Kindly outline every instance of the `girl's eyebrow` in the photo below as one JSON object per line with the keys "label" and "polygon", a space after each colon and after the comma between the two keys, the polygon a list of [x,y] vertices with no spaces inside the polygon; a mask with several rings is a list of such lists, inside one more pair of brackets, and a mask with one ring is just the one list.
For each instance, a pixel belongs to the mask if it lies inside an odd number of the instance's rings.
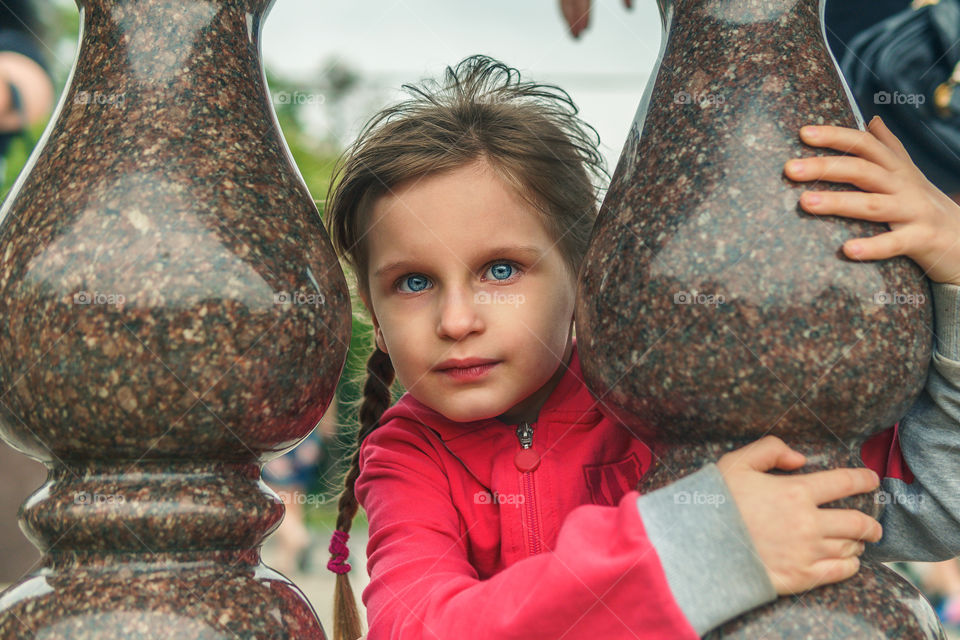
{"label": "girl's eyebrow", "polygon": [[[531,261],[535,261],[542,257],[544,252],[541,248],[531,245],[506,245],[491,249],[485,253],[484,260],[492,258],[499,255],[520,253],[528,255]],[[381,267],[374,272],[374,277],[378,278],[385,274],[396,270],[407,269],[412,269],[417,265],[417,261],[402,260],[389,263]]]}

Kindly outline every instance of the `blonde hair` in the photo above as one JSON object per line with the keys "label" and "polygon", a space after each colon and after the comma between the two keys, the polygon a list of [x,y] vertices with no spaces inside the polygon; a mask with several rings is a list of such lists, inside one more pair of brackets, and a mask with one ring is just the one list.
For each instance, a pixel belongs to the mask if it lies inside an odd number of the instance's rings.
{"label": "blonde hair", "polygon": [[[370,300],[367,247],[364,237],[370,211],[376,200],[405,181],[461,167],[482,158],[541,215],[546,228],[554,239],[572,275],[576,276],[586,252],[597,213],[598,193],[594,180],[607,178],[595,130],[578,118],[578,109],[566,92],[556,86],[521,81],[519,71],[485,56],[471,56],[445,72],[442,80],[403,86],[411,97],[376,114],[341,158],[333,175],[324,220],[335,251],[353,269],[359,290]],[[379,426],[380,418],[389,406],[395,372],[389,356],[375,347],[367,363],[356,446],[338,503],[337,531],[349,532],[358,505],[353,489],[359,473],[359,449],[366,436]],[[338,574],[335,598],[334,640],[355,640],[363,633],[355,600],[346,572]]]}

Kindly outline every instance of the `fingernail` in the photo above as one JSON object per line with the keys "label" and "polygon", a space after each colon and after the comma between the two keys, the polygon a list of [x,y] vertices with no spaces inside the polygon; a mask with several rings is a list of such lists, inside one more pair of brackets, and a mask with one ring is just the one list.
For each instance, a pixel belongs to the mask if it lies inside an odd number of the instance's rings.
{"label": "fingernail", "polygon": [[799,160],[793,160],[788,163],[788,170],[796,175],[800,175],[804,173],[804,168],[803,161]]}
{"label": "fingernail", "polygon": [[874,471],[872,469],[870,470],[874,478],[874,480],[878,485],[880,482],[880,478],[878,474]]}
{"label": "fingernail", "polygon": [[856,242],[852,242],[847,245],[850,253],[854,255],[858,255],[862,253],[863,249],[862,245]]}
{"label": "fingernail", "polygon": [[822,197],[818,194],[809,192],[805,192],[802,196],[805,203],[809,205],[817,205],[821,203]]}
{"label": "fingernail", "polygon": [[801,128],[801,134],[805,137],[809,139],[817,139],[820,135],[820,130],[815,126],[806,125]]}

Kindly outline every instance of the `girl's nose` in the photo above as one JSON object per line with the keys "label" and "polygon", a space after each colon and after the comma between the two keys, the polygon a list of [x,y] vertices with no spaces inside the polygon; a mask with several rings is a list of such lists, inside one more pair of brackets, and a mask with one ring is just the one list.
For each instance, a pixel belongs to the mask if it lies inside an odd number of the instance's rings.
{"label": "girl's nose", "polygon": [[465,288],[450,288],[442,298],[437,333],[442,337],[459,340],[474,332],[482,331],[484,327],[482,316],[480,309],[483,303],[481,294]]}

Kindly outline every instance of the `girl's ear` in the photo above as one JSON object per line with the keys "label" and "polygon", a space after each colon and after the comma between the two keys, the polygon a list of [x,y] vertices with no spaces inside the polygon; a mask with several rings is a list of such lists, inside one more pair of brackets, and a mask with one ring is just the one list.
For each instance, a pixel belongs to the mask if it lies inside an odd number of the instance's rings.
{"label": "girl's ear", "polygon": [[368,296],[365,291],[359,288],[358,293],[372,320],[377,348],[381,351],[386,354],[388,353],[387,349],[379,323]]}
{"label": "girl's ear", "polygon": [[383,336],[382,332],[378,326],[376,326],[375,329],[376,343],[379,350],[386,354],[388,354],[387,348]]}

